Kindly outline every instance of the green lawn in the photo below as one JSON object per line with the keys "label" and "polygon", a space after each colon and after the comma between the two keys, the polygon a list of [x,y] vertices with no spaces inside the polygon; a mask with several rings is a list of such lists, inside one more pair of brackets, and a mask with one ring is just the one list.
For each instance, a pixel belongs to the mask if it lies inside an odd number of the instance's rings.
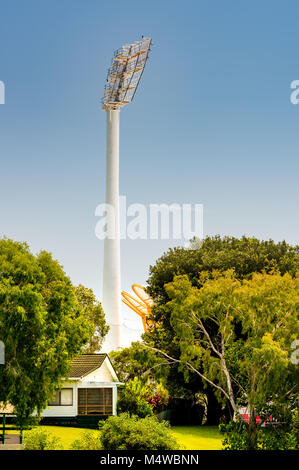
{"label": "green lawn", "polygon": [[[221,436],[216,426],[176,426],[171,428],[174,435],[181,446],[188,450],[221,450]],[[68,427],[54,426],[39,426],[44,429],[45,429],[61,439],[64,449],[70,449],[71,443],[76,439],[80,438],[85,429]],[[12,431],[10,432],[14,433],[17,431]],[[97,432],[96,430],[91,432]]]}
{"label": "green lawn", "polygon": [[222,437],[219,431],[217,426],[176,426],[172,427],[173,433],[179,443],[183,446],[188,450],[221,450],[222,446]]}
{"label": "green lawn", "polygon": [[[87,429],[69,427],[55,426],[39,426],[39,428],[47,431],[52,434],[61,439],[63,447],[66,450],[70,449],[71,445],[71,443],[75,440],[80,438],[82,434]],[[8,427],[6,430],[6,434],[18,434],[18,431],[10,431]],[[24,435],[27,432],[31,432],[29,431],[24,431]],[[96,432],[98,431],[94,431],[92,432]]]}
{"label": "green lawn", "polygon": [[[65,450],[69,450],[73,441],[80,438],[82,434],[87,429],[77,428],[68,427],[56,426],[40,426],[40,428],[44,429],[53,434],[57,437],[61,439],[63,447]],[[90,431],[94,432],[98,432],[95,430],[90,430]]]}

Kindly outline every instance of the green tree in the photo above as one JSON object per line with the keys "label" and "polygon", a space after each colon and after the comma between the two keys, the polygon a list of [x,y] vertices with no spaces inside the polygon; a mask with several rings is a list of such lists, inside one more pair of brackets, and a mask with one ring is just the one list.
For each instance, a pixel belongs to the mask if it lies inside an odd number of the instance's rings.
{"label": "green tree", "polygon": [[[232,237],[208,237],[201,243],[191,243],[191,249],[177,248],[171,249],[156,261],[154,266],[150,266],[150,272],[147,291],[154,300],[152,317],[158,326],[149,330],[144,336],[144,342],[159,347],[173,356],[177,356],[179,352],[176,333],[170,321],[171,315],[171,308],[168,303],[170,298],[164,285],[173,281],[174,277],[178,275],[187,275],[193,287],[201,288],[215,270],[223,272],[233,268],[237,279],[250,279],[253,273],[265,272],[269,273],[276,270],[283,274],[287,272],[294,276],[299,269],[299,248],[291,246],[285,242],[277,243],[271,240],[267,241],[261,241],[255,238],[243,237],[239,239]],[[183,396],[190,399],[197,392],[203,391],[203,382],[199,376],[193,376],[187,385],[183,375],[179,370],[178,365],[174,363],[170,366],[164,366],[163,370],[167,381],[167,387],[171,394]],[[212,387],[208,386],[204,391],[208,399],[207,418],[208,424],[217,424],[223,411]],[[209,332],[213,336],[213,325],[208,324]],[[229,409],[225,414],[229,415]]]}
{"label": "green tree", "polygon": [[[248,435],[248,449],[257,449],[259,425],[255,418],[271,403],[271,407],[290,407],[298,391],[298,368],[290,361],[292,341],[299,336],[298,306],[299,302],[299,278],[286,274],[254,274],[251,279],[238,280],[231,270],[223,275],[215,272],[210,279],[205,281],[200,289],[194,287],[186,275],[175,277],[173,282],[164,286],[169,297],[170,321],[175,333],[179,354],[172,356],[161,348],[152,348],[171,362],[177,362],[180,371],[184,374],[185,380],[189,378],[190,372],[200,377],[204,383],[213,387],[219,398],[228,401],[236,417],[238,413],[238,406],[245,403],[248,407],[249,418]],[[209,332],[209,327],[213,323],[213,337]]]}
{"label": "green tree", "polygon": [[141,342],[133,342],[130,347],[125,348],[116,351],[112,351],[109,356],[120,380],[126,382],[137,377],[145,382],[147,382],[150,378],[152,382],[157,375],[163,364],[163,359],[157,357],[156,354],[149,350],[147,350],[142,346]]}
{"label": "green tree", "polygon": [[94,327],[94,333],[91,338],[87,345],[83,346],[82,351],[84,353],[93,353],[100,350],[103,340],[109,330],[109,328],[105,320],[105,315],[101,304],[96,298],[92,290],[83,286],[84,285],[80,285],[75,288],[75,293],[83,314],[85,315],[87,319]]}
{"label": "green tree", "polygon": [[94,331],[94,327],[88,320],[77,299],[72,285],[59,263],[52,258],[51,254],[43,251],[35,257],[30,251],[26,243],[21,243],[6,239],[0,239],[0,337],[5,345],[5,365],[0,367],[0,402],[10,402],[15,408],[19,425],[24,427],[34,411],[38,417],[53,395],[56,388],[60,387],[62,377],[66,376],[72,359],[90,339]]}
{"label": "green tree", "polygon": [[[164,287],[165,284],[171,282],[176,275],[187,274],[193,286],[201,287],[204,278],[199,278],[202,272],[211,273],[215,270],[223,272],[233,268],[237,279],[250,278],[253,273],[278,271],[282,274],[289,273],[293,276],[299,271],[299,246],[292,246],[283,241],[276,244],[273,240],[262,241],[255,238],[243,237],[239,239],[234,237],[222,237],[218,236],[212,237],[206,237],[199,246],[195,244],[196,249],[187,249],[180,247],[170,249],[150,267],[150,273],[147,291],[158,305],[166,303],[169,299]],[[160,321],[164,319],[162,313],[155,307],[155,318]]]}
{"label": "green tree", "polygon": [[[163,366],[169,363],[158,356],[152,351],[144,348],[141,342],[133,342],[131,346],[117,351],[113,351],[109,356],[118,375],[121,381],[126,383],[125,388],[120,389],[119,411],[128,411],[132,414],[137,414],[139,417],[141,412],[131,411],[137,408],[140,396],[144,399],[148,400],[154,408],[154,411],[157,412],[167,405],[169,400],[169,394],[164,384]],[[159,378],[159,371],[162,372]],[[139,385],[134,388],[134,384]],[[131,392],[138,392],[137,394]]]}

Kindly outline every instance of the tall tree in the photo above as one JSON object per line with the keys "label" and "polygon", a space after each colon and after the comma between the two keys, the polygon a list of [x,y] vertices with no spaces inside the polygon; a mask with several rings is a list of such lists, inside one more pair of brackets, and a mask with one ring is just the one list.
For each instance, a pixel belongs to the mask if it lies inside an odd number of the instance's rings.
{"label": "tall tree", "polygon": [[60,386],[62,377],[66,376],[71,360],[90,339],[94,332],[94,327],[85,314],[77,299],[73,286],[58,262],[53,259],[50,253],[43,251],[36,256],[31,253],[26,243],[21,243],[6,239],[0,239],[0,339],[5,343],[5,365],[0,367],[0,402],[10,402],[15,408],[19,422],[24,424],[35,411],[39,415],[53,395],[55,389]]}
{"label": "tall tree", "polygon": [[120,380],[125,381],[134,380],[135,376],[146,381],[149,379],[153,380],[156,375],[155,372],[161,371],[161,366],[167,363],[160,358],[157,358],[156,354],[151,351],[144,348],[140,342],[133,342],[129,347],[119,350],[111,352],[109,356]]}
{"label": "tall tree", "polygon": [[[224,272],[233,268],[237,279],[250,279],[253,273],[278,271],[282,274],[287,272],[294,276],[299,269],[299,246],[289,246],[286,242],[275,243],[273,240],[261,241],[255,238],[243,237],[239,239],[232,237],[208,237],[200,244],[191,244],[195,249],[174,248],[170,250],[157,260],[154,266],[150,266],[150,273],[147,291],[154,300],[153,314],[152,316],[158,327],[150,329],[144,336],[144,340],[176,356],[179,352],[175,331],[170,321],[171,315],[171,309],[168,303],[170,299],[165,284],[172,282],[175,276],[186,274],[194,287],[201,288],[207,280],[211,277],[214,270]],[[166,367],[165,372],[168,376],[168,385],[170,392],[174,384],[179,391],[188,397],[188,391],[192,393],[203,390],[203,384],[201,378],[193,376],[189,383],[186,382],[177,365],[173,363],[172,367]],[[214,393],[214,389],[209,386],[205,389],[208,399],[208,424],[218,424],[222,412],[222,407]]]}
{"label": "tall tree", "polygon": [[83,314],[94,328],[94,332],[92,336],[87,344],[83,346],[82,351],[84,353],[93,353],[100,350],[103,340],[109,330],[109,328],[105,320],[105,315],[101,304],[96,298],[92,290],[83,286],[84,285],[80,285],[75,288],[75,293]]}
{"label": "tall tree", "polygon": [[[200,376],[203,383],[213,387],[220,399],[226,399],[229,403],[237,416],[239,404],[247,404],[249,415],[248,440],[248,449],[257,449],[259,424],[256,420],[257,414],[267,409],[269,404],[276,404],[276,409],[283,406],[290,408],[298,392],[299,375],[298,368],[291,361],[291,344],[299,335],[299,277],[292,278],[290,274],[254,274],[251,279],[239,281],[231,271],[223,275],[216,273],[199,289],[193,286],[186,275],[175,277],[174,281],[164,286],[170,298],[169,305],[171,311],[170,322],[175,332],[179,353],[173,356],[161,348],[153,348],[171,363],[176,362],[187,381],[190,373]],[[208,328],[212,323],[216,329],[211,336]]]}

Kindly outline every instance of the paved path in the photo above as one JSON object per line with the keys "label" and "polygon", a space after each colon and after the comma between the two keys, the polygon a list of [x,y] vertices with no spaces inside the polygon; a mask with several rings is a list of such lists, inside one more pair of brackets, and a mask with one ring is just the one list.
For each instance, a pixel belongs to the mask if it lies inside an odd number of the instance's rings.
{"label": "paved path", "polygon": [[[20,442],[19,438],[20,438],[19,434],[5,434],[5,444],[19,444]],[[0,449],[2,444],[3,445],[4,444],[0,443]]]}

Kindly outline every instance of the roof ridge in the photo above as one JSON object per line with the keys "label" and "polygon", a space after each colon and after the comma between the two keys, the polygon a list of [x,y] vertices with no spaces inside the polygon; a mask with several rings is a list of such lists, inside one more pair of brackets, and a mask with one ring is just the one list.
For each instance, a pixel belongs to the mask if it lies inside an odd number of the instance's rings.
{"label": "roof ridge", "polygon": [[83,353],[81,354],[77,357],[84,356],[94,356],[107,355],[107,353]]}
{"label": "roof ridge", "polygon": [[91,373],[102,366],[102,365],[108,356],[107,353],[93,353],[91,354],[82,354],[74,358],[71,363],[71,368],[68,377],[74,377],[81,378]]}
{"label": "roof ridge", "polygon": [[103,356],[107,355],[107,353],[98,353],[96,354],[81,354],[75,357],[74,359],[81,357],[92,356],[90,357]]}

